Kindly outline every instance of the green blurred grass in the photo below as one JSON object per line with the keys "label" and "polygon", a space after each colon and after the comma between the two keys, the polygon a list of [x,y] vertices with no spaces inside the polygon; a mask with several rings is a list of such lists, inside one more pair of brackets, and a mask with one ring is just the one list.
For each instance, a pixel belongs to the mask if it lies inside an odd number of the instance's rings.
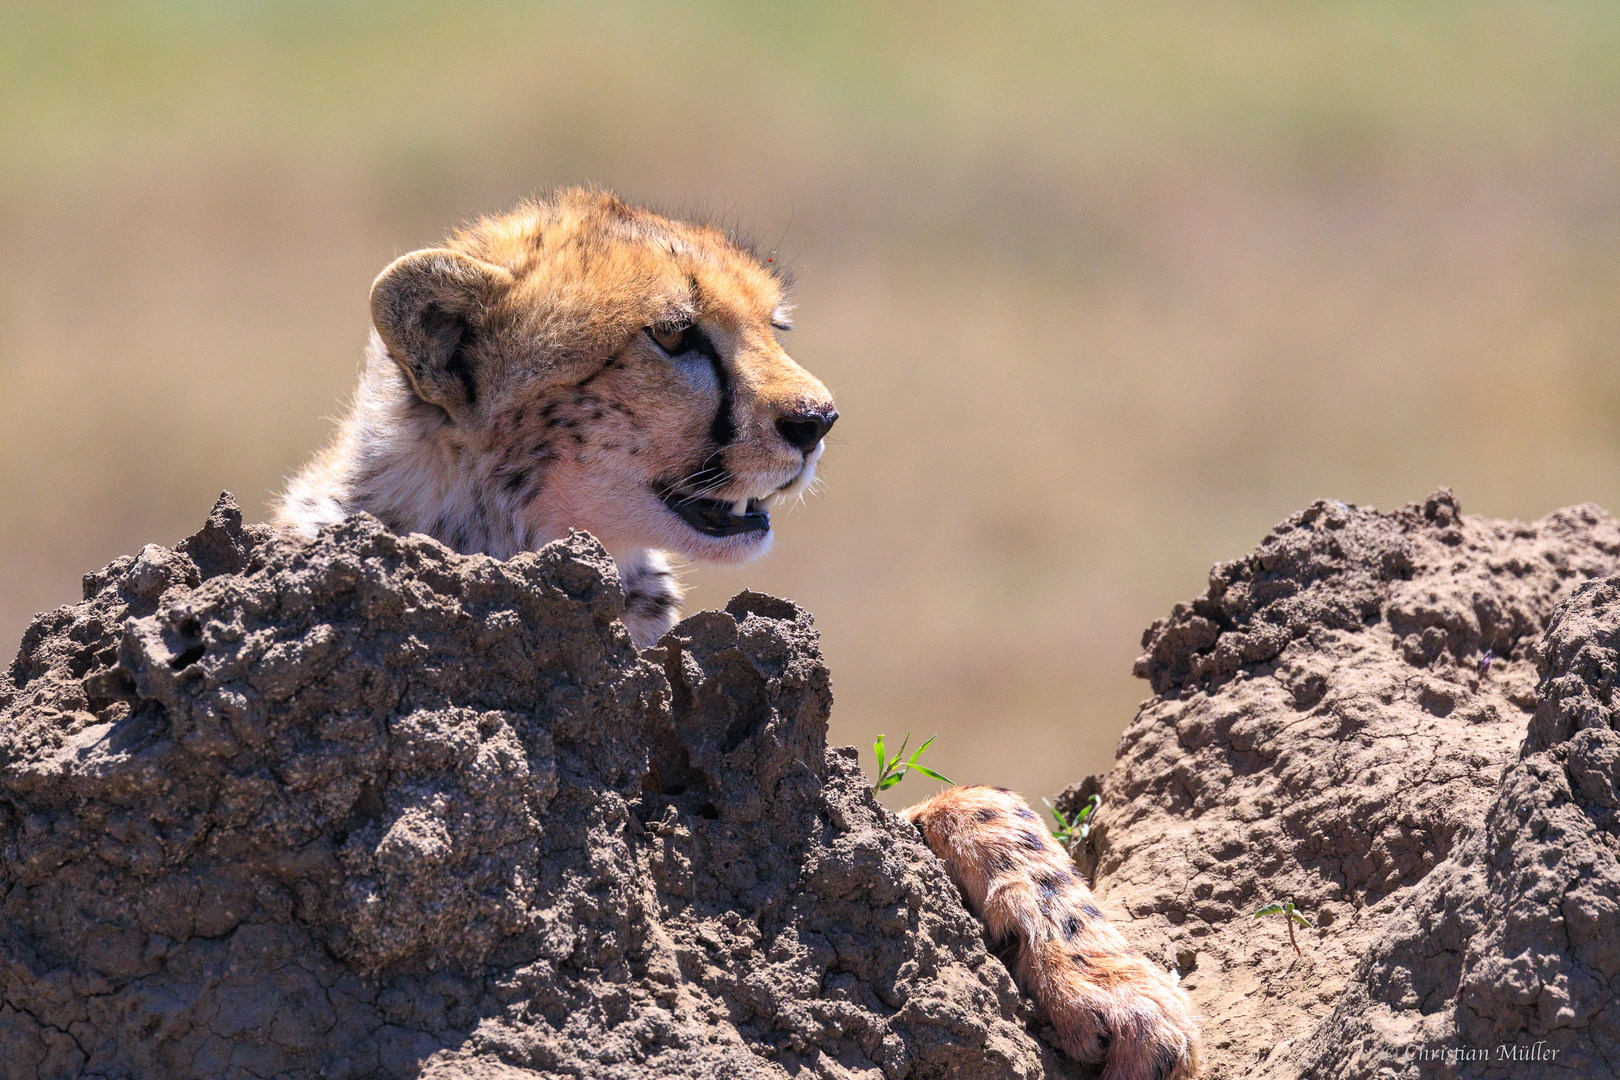
{"label": "green blurred grass", "polygon": [[13,170],[169,159],[175,152],[332,152],[361,158],[424,142],[475,143],[508,124],[535,128],[560,118],[523,109],[527,95],[552,92],[577,108],[621,103],[652,119],[692,114],[723,126],[727,113],[812,113],[834,139],[872,132],[924,153],[969,152],[986,138],[1034,139],[1030,151],[1064,157],[1156,156],[1167,147],[1278,149],[1333,158],[1412,143],[1531,150],[1613,119],[1620,106],[1620,14],[1608,3],[949,3],[443,4],[195,2],[160,4],[7,5],[0,9],[0,120]]}
{"label": "green blurred grass", "polygon": [[1450,482],[1471,511],[1530,517],[1575,500],[1620,505],[1620,6],[1595,3],[572,4],[195,3],[0,5],[0,452],[0,637],[15,638],[33,611],[76,598],[78,575],[150,540],[169,542],[195,527],[221,487],[255,508],[323,437],[351,384],[365,333],[365,290],[378,267],[464,218],[560,183],[594,181],[666,207],[714,212],[781,246],[801,281],[793,353],[838,392],[841,413],[823,495],[781,522],[777,553],[751,568],[692,572],[699,602],[713,605],[744,584],[793,596],[817,613],[838,691],[833,738],[868,746],[876,732],[940,734],[929,760],[957,780],[1005,783],[1035,796],[1104,765],[1143,687],[1127,677],[1140,628],[1201,586],[1210,562],[1243,554],[1274,520],[1319,496],[1392,506]]}

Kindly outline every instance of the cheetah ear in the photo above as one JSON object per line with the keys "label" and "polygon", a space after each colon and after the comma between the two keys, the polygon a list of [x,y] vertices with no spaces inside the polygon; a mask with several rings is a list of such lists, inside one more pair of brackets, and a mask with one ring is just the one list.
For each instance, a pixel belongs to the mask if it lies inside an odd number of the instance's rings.
{"label": "cheetah ear", "polygon": [[447,249],[427,249],[404,255],[385,268],[371,287],[370,304],[374,327],[418,396],[456,415],[475,404],[479,395],[478,340],[488,309],[514,282],[507,270]]}

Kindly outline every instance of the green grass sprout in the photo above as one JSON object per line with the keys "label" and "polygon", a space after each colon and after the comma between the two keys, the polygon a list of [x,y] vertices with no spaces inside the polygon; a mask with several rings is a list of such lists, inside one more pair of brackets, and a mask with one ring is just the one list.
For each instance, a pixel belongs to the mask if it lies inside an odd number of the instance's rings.
{"label": "green grass sprout", "polygon": [[916,771],[948,785],[955,784],[950,779],[931,769],[918,763],[920,757],[937,736],[931,737],[914,751],[909,760],[902,761],[910,735],[908,731],[899,750],[891,757],[887,756],[884,735],[880,734],[872,747],[877,758],[878,774],[874,786],[879,792],[897,785],[908,771]]}
{"label": "green grass sprout", "polygon": [[1281,915],[1285,917],[1290,943],[1298,956],[1303,955],[1298,945],[1294,928],[1295,923],[1312,929],[1314,924],[1297,908],[1292,900],[1280,902],[1272,902],[1260,908],[1252,917],[1256,919],[1271,915]]}
{"label": "green grass sprout", "polygon": [[1052,831],[1054,838],[1072,855],[1076,846],[1086,840],[1092,828],[1091,818],[1100,806],[1101,795],[1093,793],[1089,802],[1070,818],[1046,799],[1042,800],[1058,822],[1058,827]]}

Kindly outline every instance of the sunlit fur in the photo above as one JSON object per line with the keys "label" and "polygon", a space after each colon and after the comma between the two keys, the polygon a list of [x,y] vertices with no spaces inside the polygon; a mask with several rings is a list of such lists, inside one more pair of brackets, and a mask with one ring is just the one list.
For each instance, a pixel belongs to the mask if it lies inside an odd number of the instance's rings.
{"label": "sunlit fur", "polygon": [[970,909],[986,923],[992,943],[1012,957],[1010,964],[1019,986],[1037,1002],[1066,1052],[1089,1063],[1104,1063],[1103,1080],[1180,1080],[1197,1075],[1200,1063],[1199,1037],[1188,996],[1164,969],[1146,959],[1104,918],[1070,858],[1041,825],[1038,817],[1019,797],[1001,788],[955,787],[902,812],[916,824],[961,891]]}
{"label": "sunlit fur", "polygon": [[[829,391],[788,356],[775,337],[787,318],[782,282],[759,258],[715,229],[672,221],[601,192],[571,189],[462,229],[441,248],[406,255],[382,272],[372,290],[373,329],[358,389],[333,441],[285,488],[275,520],[307,535],[358,510],[371,512],[397,531],[427,533],[458,550],[507,557],[584,528],[615,556],[627,585],[627,623],[640,647],[653,643],[677,619],[680,590],[664,552],[695,560],[738,561],[762,555],[772,540],[768,531],[719,538],[698,532],[660,503],[654,489],[672,489],[729,501],[752,498],[771,504],[795,498],[811,484],[823,446],[802,453],[778,434],[776,420],[799,411],[832,409]],[[646,328],[695,321],[716,350],[731,392],[730,437],[722,447],[712,437],[722,386],[709,362],[675,361],[650,340]],[[424,305],[464,320],[466,389],[446,372],[425,370],[419,357]]]}

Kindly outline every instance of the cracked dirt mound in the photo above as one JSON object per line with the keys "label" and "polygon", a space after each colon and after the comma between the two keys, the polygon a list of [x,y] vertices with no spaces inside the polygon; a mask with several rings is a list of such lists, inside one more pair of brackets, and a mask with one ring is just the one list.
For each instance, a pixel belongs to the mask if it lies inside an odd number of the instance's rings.
{"label": "cracked dirt mound", "polygon": [[1620,577],[1585,584],[1557,609],[1537,651],[1543,691],[1521,752],[1507,770],[1479,826],[1415,890],[1370,945],[1332,1016],[1281,1060],[1275,1073],[1347,1078],[1372,1074],[1389,1047],[1412,1060],[1404,1070],[1411,1075],[1620,1077],[1620,720],[1614,698],[1620,665]]}
{"label": "cracked dirt mound", "polygon": [[[831,687],[808,615],[786,602],[750,593],[684,621],[657,649],[637,655],[618,619],[621,591],[611,559],[584,534],[501,564],[355,519],[304,546],[244,526],[227,497],[202,531],[171,550],[152,546],[85,579],[86,601],[36,619],[0,689],[0,1078],[741,1077],[1023,1077],[1085,1075],[1043,1044],[1009,978],[915,831],[877,805],[852,753],[824,746]],[[1608,1076],[1620,1061],[1620,711],[1620,529],[1604,512],[1581,506],[1528,525],[1463,517],[1447,491],[1392,515],[1322,502],[1285,521],[1250,557],[1215,567],[1206,594],[1148,630],[1139,669],[1156,691],[1124,734],[1116,768],[1063,794],[1070,809],[1100,789],[1105,803],[1081,860],[1133,941],[1181,971],[1202,1013],[1212,1077]],[[1296,957],[1280,924],[1248,918],[1263,902],[1292,898],[1316,920]]]}
{"label": "cracked dirt mound", "polygon": [[[1137,670],[1155,689],[1123,736],[1114,770],[1066,790],[1058,805],[1074,810],[1099,790],[1104,801],[1081,863],[1095,869],[1104,906],[1132,920],[1127,929],[1145,950],[1178,967],[1204,1019],[1211,1077],[1613,1076],[1620,1065],[1620,821],[1620,723],[1611,697],[1620,663],[1620,552],[1616,521],[1592,506],[1561,511],[1530,525],[1465,517],[1444,490],[1391,515],[1323,501],[1286,520],[1249,557],[1213,568],[1207,593],[1149,629]],[[1295,956],[1280,920],[1249,918],[1263,903],[1296,900],[1318,925],[1300,933],[1303,956]]]}
{"label": "cracked dirt mound", "polygon": [[824,746],[831,690],[809,617],[790,603],[751,593],[682,622],[659,649],[637,655],[617,618],[623,600],[612,560],[584,534],[506,562],[457,555],[424,536],[399,537],[361,516],[304,545],[246,527],[226,496],[201,532],[171,550],[153,546],[85,578],[85,602],[39,617],[0,688],[0,1079],[69,1078],[644,1077],[1027,1077],[1064,1074],[1065,1067],[1030,1030],[1027,1010],[916,831],[876,804],[851,752]]}

